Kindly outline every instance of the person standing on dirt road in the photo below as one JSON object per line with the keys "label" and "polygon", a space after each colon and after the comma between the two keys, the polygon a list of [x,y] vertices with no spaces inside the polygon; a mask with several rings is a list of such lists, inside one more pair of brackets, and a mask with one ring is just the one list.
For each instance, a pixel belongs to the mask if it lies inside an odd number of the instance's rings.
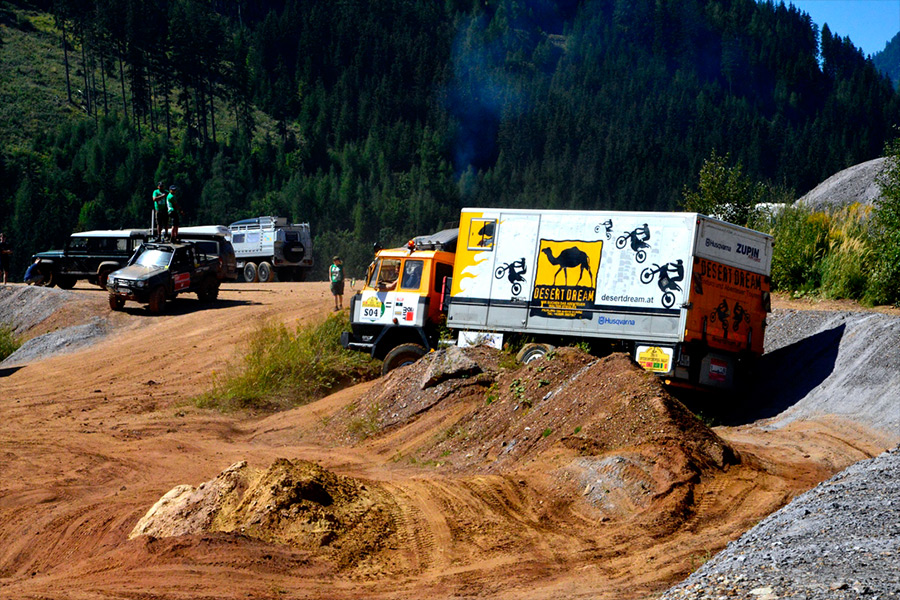
{"label": "person standing on dirt road", "polygon": [[12,248],[6,237],[5,233],[0,233],[0,275],[2,275],[2,284],[6,284],[8,279],[8,275],[10,267],[10,261],[12,253]]}
{"label": "person standing on dirt road", "polygon": [[166,202],[168,217],[172,225],[172,230],[171,241],[176,241],[178,235],[179,219],[179,214],[183,216],[184,214],[179,205],[176,196],[178,189],[176,185],[171,185],[169,188],[169,193],[166,198]]}
{"label": "person standing on dirt road", "polygon": [[329,269],[331,286],[331,291],[333,295],[335,304],[334,312],[336,312],[343,309],[344,280],[344,276],[341,257],[337,256],[333,256],[333,263]]}
{"label": "person standing on dirt road", "polygon": [[154,232],[158,240],[163,240],[163,232],[168,235],[168,219],[166,203],[166,192],[164,188],[164,184],[161,180],[157,185],[157,189],[152,193],[153,204],[156,223],[155,224]]}

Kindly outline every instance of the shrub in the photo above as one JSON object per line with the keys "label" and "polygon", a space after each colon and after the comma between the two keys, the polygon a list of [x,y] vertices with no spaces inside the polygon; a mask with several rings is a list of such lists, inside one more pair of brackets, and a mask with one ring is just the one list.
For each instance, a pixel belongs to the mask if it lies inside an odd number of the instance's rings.
{"label": "shrub", "polygon": [[772,262],[772,280],[774,289],[812,291],[819,288],[821,280],[820,261],[828,251],[831,219],[826,213],[811,212],[807,209],[790,207],[783,210],[776,220],[773,233],[775,238]]}
{"label": "shrub", "polygon": [[21,346],[21,343],[10,328],[6,327],[0,327],[0,361],[4,360]]}
{"label": "shrub", "polygon": [[228,374],[215,378],[213,389],[197,399],[197,404],[202,407],[212,407],[224,410],[256,409],[273,410],[301,405],[316,400],[345,386],[376,377],[381,368],[364,353],[344,350],[339,343],[341,332],[349,328],[349,317],[342,312],[328,317],[324,322],[298,328],[292,332],[285,326],[268,323],[260,326],[253,334],[249,351],[238,364],[229,367]]}

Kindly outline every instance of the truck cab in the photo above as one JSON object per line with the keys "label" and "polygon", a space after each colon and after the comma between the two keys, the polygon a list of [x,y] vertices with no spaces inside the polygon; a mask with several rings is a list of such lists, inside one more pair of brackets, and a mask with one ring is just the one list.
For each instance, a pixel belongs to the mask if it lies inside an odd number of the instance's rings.
{"label": "truck cab", "polygon": [[452,276],[458,230],[454,229],[415,238],[405,247],[379,250],[368,269],[364,287],[351,298],[350,307],[351,331],[342,333],[341,341],[344,348],[364,351],[383,361],[382,373],[412,362],[429,351],[437,348],[440,329],[443,323],[445,292],[449,293],[448,280]]}

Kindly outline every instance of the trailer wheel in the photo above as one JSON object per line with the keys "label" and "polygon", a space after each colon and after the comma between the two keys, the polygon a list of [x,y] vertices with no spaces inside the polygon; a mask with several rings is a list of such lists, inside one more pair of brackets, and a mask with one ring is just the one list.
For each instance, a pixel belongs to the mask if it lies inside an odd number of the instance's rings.
{"label": "trailer wheel", "polygon": [[244,280],[251,283],[257,281],[257,267],[255,263],[251,262],[246,262],[243,268],[243,272]]}
{"label": "trailer wheel", "polygon": [[528,364],[533,361],[543,358],[555,348],[551,344],[533,343],[528,343],[516,355],[517,361],[523,364]]}
{"label": "trailer wheel", "polygon": [[426,349],[420,345],[416,344],[402,344],[389,352],[384,359],[382,369],[382,375],[386,375],[390,371],[399,367],[411,364],[427,353]]}
{"label": "trailer wheel", "polygon": [[257,269],[257,275],[259,282],[267,283],[268,282],[274,281],[274,271],[271,264],[267,262],[260,262]]}

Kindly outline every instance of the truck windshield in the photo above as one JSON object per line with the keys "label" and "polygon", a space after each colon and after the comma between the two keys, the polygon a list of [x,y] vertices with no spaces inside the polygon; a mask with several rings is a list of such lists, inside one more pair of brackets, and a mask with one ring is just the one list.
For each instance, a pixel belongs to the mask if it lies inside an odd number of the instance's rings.
{"label": "truck windshield", "polygon": [[398,278],[400,273],[400,259],[381,258],[376,260],[375,268],[373,269],[372,274],[368,283],[369,287],[381,289],[393,289],[396,287]]}
{"label": "truck windshield", "polygon": [[146,267],[163,267],[168,266],[172,257],[172,252],[169,250],[153,249],[149,249],[139,254],[134,264],[137,264]]}

